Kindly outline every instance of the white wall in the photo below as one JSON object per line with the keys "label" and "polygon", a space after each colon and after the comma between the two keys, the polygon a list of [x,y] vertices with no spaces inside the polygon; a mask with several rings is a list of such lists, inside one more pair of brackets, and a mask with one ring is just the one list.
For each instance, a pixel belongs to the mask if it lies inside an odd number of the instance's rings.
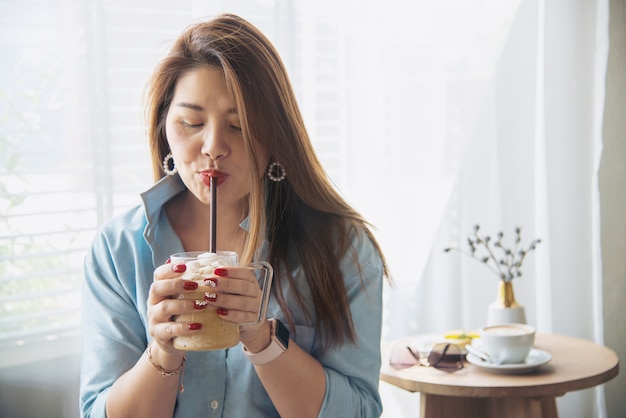
{"label": "white wall", "polygon": [[80,357],[75,355],[33,363],[19,365],[19,366],[0,368],[0,417],[7,418],[33,418],[38,417],[61,418],[72,418],[79,417],[78,398]]}
{"label": "white wall", "polygon": [[[605,344],[615,350],[622,361],[626,358],[626,326],[624,322],[624,297],[626,293],[626,116],[626,2],[619,0],[610,0],[609,40],[610,46],[607,73],[605,107],[605,116],[603,126],[603,152],[599,174],[602,262],[604,317],[604,332]],[[605,385],[605,392],[608,418],[617,418],[626,417],[626,403],[624,399],[626,384],[626,374],[622,366],[621,374]]]}

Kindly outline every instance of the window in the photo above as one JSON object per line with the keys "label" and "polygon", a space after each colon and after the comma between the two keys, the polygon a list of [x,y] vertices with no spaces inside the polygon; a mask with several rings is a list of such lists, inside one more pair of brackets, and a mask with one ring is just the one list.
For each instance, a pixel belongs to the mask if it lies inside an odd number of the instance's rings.
{"label": "window", "polygon": [[[30,356],[53,356],[51,350],[36,350],[42,342],[64,344],[64,340],[76,342],[79,331],[83,259],[98,227],[112,216],[140,202],[139,193],[152,184],[151,170],[142,117],[143,92],[150,73],[173,39],[197,17],[221,13],[220,2],[185,1],[181,2],[103,1],[84,2],[64,0],[55,4],[42,0],[33,0],[16,6],[0,1],[0,56],[0,153],[0,350],[20,354],[5,356],[2,364],[25,361]],[[286,63],[320,155],[333,179],[338,183],[346,182],[344,87],[345,75],[341,73],[343,51],[337,41],[339,34],[327,17],[315,13],[315,7],[284,1],[228,2],[230,9],[255,23],[272,39]],[[304,54],[302,44],[313,47]]]}
{"label": "window", "polygon": [[[36,0],[16,5],[0,1],[0,54],[3,58],[0,63],[0,197],[0,349],[33,348],[43,341],[55,341],[77,336],[79,332],[82,262],[97,228],[111,216],[139,202],[138,193],[152,184],[151,171],[142,122],[142,93],[150,72],[167,45],[192,19],[192,2],[172,4],[163,1],[159,10],[152,2],[98,2],[62,1],[57,3]],[[4,355],[5,362],[22,360]]]}
{"label": "window", "polygon": [[77,332],[81,279],[81,259],[96,226],[99,212],[98,200],[105,197],[94,191],[92,174],[98,163],[93,152],[94,145],[87,130],[91,116],[84,91],[88,81],[84,72],[87,58],[76,51],[85,51],[85,28],[60,9],[46,2],[29,2],[18,8],[3,2],[0,24],[2,33],[0,75],[0,152],[3,161],[0,173],[1,212],[0,235],[0,346],[24,345]]}

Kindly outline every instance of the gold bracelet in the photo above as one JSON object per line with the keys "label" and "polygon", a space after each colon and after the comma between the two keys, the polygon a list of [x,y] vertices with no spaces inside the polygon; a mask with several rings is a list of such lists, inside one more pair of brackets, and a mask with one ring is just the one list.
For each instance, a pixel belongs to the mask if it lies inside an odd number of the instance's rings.
{"label": "gold bracelet", "polygon": [[184,391],[183,379],[184,375],[184,368],[186,360],[186,357],[183,357],[182,363],[177,369],[173,370],[168,370],[157,364],[152,360],[151,350],[152,342],[146,347],[146,355],[148,360],[153,367],[160,373],[162,377],[175,377],[180,371],[179,388],[179,393],[183,393]]}

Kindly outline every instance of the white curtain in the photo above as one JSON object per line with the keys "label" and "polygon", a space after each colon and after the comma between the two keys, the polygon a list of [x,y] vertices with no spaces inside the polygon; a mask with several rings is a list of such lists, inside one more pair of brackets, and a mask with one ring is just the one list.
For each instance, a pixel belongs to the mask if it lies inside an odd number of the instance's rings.
{"label": "white curtain", "polygon": [[[388,229],[396,229],[385,243],[396,272],[397,286],[387,291],[386,337],[390,339],[407,334],[457,329],[474,330],[485,324],[488,304],[497,297],[497,277],[478,262],[454,252],[444,253],[443,249],[451,244],[467,249],[466,238],[476,223],[494,238],[498,231],[503,231],[506,239],[512,239],[516,225],[522,227],[522,242],[528,244],[537,237],[543,241],[524,263],[523,276],[513,280],[516,298],[525,307],[528,322],[537,326],[538,331],[565,334],[602,342],[602,312],[598,214],[597,175],[601,143],[601,127],[605,68],[608,50],[608,4],[604,1],[585,2],[524,0],[514,5],[513,13],[500,16],[508,29],[503,44],[492,46],[498,51],[493,67],[483,83],[476,83],[477,91],[464,91],[462,97],[472,97],[470,104],[445,94],[445,88],[455,84],[454,74],[445,71],[438,89],[445,106],[455,108],[469,120],[457,145],[459,162],[452,189],[442,183],[434,194],[422,193],[422,184],[403,184],[401,190],[384,189],[382,200],[388,204],[378,219],[385,237]],[[557,400],[560,415],[570,417],[606,416],[601,388],[571,393]],[[386,416],[410,416],[418,399],[383,386],[388,398],[404,406]],[[435,205],[434,199],[448,197],[439,223],[433,215],[424,221],[424,206]],[[442,131],[450,136],[457,119],[438,120]],[[404,158],[415,160],[415,170],[420,162],[411,150],[410,140],[405,146]],[[419,239],[437,228],[428,245]],[[446,150],[443,160],[454,159],[454,150]],[[426,253],[428,260],[422,272],[421,259]],[[397,227],[399,223],[405,226],[404,233]],[[369,199],[377,199],[377,193],[371,193]],[[394,183],[395,179],[385,178],[384,182]],[[402,164],[402,159],[389,164]]]}

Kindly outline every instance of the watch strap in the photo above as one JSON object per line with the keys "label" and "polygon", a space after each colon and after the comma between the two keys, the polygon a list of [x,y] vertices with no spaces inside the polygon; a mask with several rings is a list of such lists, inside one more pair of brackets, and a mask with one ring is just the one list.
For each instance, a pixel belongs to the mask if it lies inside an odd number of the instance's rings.
{"label": "watch strap", "polygon": [[[270,324],[270,344],[263,350],[257,353],[251,353],[243,344],[242,347],[243,353],[248,360],[255,365],[264,365],[274,360],[287,350],[288,344],[288,331],[278,319],[272,319],[268,321]],[[277,328],[281,328],[281,332],[277,332]]]}

